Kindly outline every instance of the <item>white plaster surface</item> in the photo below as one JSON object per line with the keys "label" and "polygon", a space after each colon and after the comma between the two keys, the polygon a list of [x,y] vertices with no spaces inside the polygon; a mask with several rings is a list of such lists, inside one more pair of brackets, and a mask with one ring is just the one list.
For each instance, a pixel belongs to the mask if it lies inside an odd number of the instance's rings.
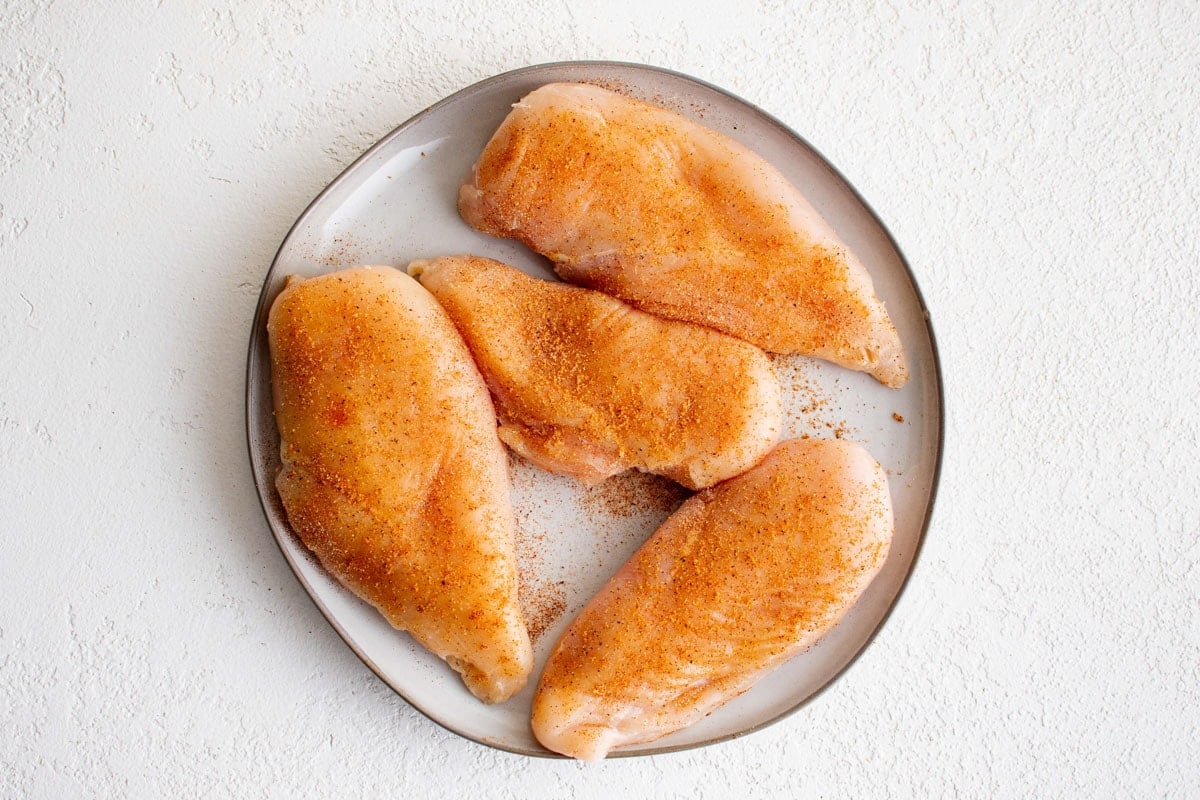
{"label": "white plaster surface", "polygon": [[[602,4],[525,2],[325,3],[283,0],[241,4],[0,0],[0,797],[769,797],[1196,797],[1200,791],[1200,327],[1199,6],[1190,2],[751,4],[706,0]],[[807,137],[856,185],[892,229],[924,290],[941,344],[948,416],[943,484],[922,557],[891,621],[842,681],[787,721],[744,739],[693,752],[587,766],[507,755],[463,740],[429,723],[377,680],[326,625],[285,565],[262,518],[245,455],[243,403],[245,345],[261,280],[280,240],[311,198],[362,150],[424,106],[485,76],[527,64],[587,57],[654,63],[710,80],[764,107]]]}

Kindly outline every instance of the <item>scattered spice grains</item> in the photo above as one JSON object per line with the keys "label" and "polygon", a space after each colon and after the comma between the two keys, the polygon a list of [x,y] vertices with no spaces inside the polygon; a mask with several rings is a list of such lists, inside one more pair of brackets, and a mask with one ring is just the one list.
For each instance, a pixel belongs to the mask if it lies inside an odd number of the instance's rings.
{"label": "scattered spice grains", "polygon": [[519,596],[522,613],[525,618],[531,642],[535,644],[566,610],[566,594],[564,582],[544,582],[528,585],[523,579],[519,588]]}
{"label": "scattered spice grains", "polygon": [[827,438],[830,434],[835,438],[854,437],[854,430],[845,419],[837,419],[834,415],[835,404],[816,375],[821,368],[820,364],[805,356],[767,353],[781,386],[784,412],[784,424],[783,439],[796,438]]}
{"label": "scattered spice grains", "polygon": [[522,613],[526,621],[531,640],[534,644],[549,627],[553,625],[566,609],[566,582],[550,580],[544,574],[547,570],[544,562],[542,545],[547,532],[531,524],[528,511],[517,513],[516,553],[518,564],[518,595]]}
{"label": "scattered spice grains", "polygon": [[545,474],[523,458],[515,454],[511,449],[505,448],[510,479],[510,484],[517,489],[528,489],[534,486],[539,476]]}
{"label": "scattered spice grains", "polygon": [[545,555],[548,536],[552,535],[537,522],[535,513],[547,504],[545,499],[533,500],[530,491],[535,489],[539,476],[546,476],[530,464],[509,451],[508,456],[510,480],[519,500],[513,505],[517,525],[515,547],[518,565],[518,597],[531,640],[535,644],[566,610],[567,598],[565,581],[547,578],[549,570]]}
{"label": "scattered spice grains", "polygon": [[619,94],[636,99],[633,89],[626,82],[616,79],[591,78],[579,81]]}
{"label": "scattered spice grains", "polygon": [[594,521],[600,515],[615,517],[626,517],[636,514],[645,514],[652,511],[662,515],[670,515],[689,494],[687,490],[667,478],[632,470],[613,477],[586,489],[581,499],[582,504]]}
{"label": "scattered spice grains", "polygon": [[362,248],[359,243],[344,235],[339,235],[332,238],[330,243],[321,245],[322,249],[319,255],[315,253],[311,259],[332,270],[343,269],[370,262],[363,257]]}

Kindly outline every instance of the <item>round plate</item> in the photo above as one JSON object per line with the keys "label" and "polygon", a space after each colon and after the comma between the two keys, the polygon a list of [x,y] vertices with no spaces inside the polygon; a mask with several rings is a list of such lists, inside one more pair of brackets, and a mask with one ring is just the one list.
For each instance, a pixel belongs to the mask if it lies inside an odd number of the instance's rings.
{"label": "round plate", "polygon": [[551,755],[534,740],[528,723],[532,691],[551,645],[575,613],[678,504],[683,495],[665,481],[632,473],[587,490],[570,479],[549,475],[512,456],[513,500],[518,520],[523,603],[535,640],[536,667],[528,687],[506,703],[488,707],[469,695],[457,675],[326,574],[290,531],[273,482],[279,466],[279,441],[272,413],[266,316],[288,273],[309,276],[361,264],[404,266],[412,259],[466,253],[495,258],[542,277],[553,277],[546,261],[515,242],[485,236],[466,225],[456,211],[457,190],[478,155],[513,103],[536,87],[555,81],[590,81],[668,107],[742,142],[780,169],[811,201],[866,266],[899,331],[909,359],[911,378],[902,391],[887,389],[865,375],[802,357],[773,357],[785,395],[785,436],[844,436],[860,442],[888,469],[895,512],[896,535],[885,568],[836,629],[745,693],[694,726],[653,743],[620,751],[614,756],[663,752],[708,744],[756,730],[791,713],[829,684],[865,647],[888,614],[911,569],[929,519],[941,458],[942,410],[940,373],[928,315],[904,258],[882,223],[846,180],[802,138],[754,106],[702,81],[653,67],[605,62],[567,62],[531,67],[493,77],[458,92],[408,120],[365,153],[316,198],[291,228],[266,276],[251,334],[247,374],[247,434],[254,478],[268,522],[287,561],[324,616],[359,657],[396,692],[437,723],[477,742],[528,755]]}

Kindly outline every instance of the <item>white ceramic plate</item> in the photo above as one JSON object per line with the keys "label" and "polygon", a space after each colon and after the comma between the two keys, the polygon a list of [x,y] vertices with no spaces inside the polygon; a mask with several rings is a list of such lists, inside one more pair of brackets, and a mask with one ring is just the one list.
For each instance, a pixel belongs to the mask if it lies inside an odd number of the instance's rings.
{"label": "white ceramic plate", "polygon": [[744,143],[779,168],[809,199],[865,263],[898,328],[909,358],[911,378],[901,391],[886,389],[867,376],[800,357],[774,359],[785,388],[786,437],[843,435],[863,443],[889,472],[896,517],[894,544],[884,570],[837,629],[753,688],[688,730],[614,755],[654,753],[703,745],[744,734],[783,718],[827,686],[865,647],[888,614],[911,569],[929,519],[941,456],[942,408],[939,368],[927,313],[906,262],[882,223],[844,178],[798,135],[754,106],[704,82],[656,68],[608,62],[574,62],[536,66],[500,75],[462,90],[413,117],[365,153],[314,200],[288,233],[266,277],[251,334],[247,379],[247,428],[253,473],[268,522],[286,559],[325,617],[360,658],[403,698],[439,724],[475,741],[521,754],[550,755],[534,739],[527,724],[533,687],[551,645],[575,613],[670,512],[678,499],[658,480],[627,476],[590,490],[512,459],[525,600],[535,628],[546,628],[534,645],[537,664],[528,688],[506,703],[487,707],[468,693],[456,674],[330,578],[291,534],[273,483],[279,464],[278,436],[272,415],[265,325],[268,310],[288,274],[313,275],[360,264],[406,265],[412,259],[463,253],[493,257],[542,277],[552,277],[546,261],[517,243],[480,234],[462,222],[456,210],[457,189],[486,142],[514,102],[533,89],[552,81],[593,81],[672,108]]}

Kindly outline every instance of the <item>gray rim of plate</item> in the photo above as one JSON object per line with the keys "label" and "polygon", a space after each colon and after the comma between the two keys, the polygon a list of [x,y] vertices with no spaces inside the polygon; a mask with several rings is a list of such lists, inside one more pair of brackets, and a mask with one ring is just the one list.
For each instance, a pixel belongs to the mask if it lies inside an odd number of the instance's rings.
{"label": "gray rim of plate", "polygon": [[629,62],[586,60],[543,63],[501,73],[465,87],[419,112],[392,130],[353,161],[315,197],[292,225],[277,251],[265,278],[255,312],[247,354],[245,424],[250,466],[263,514],[277,546],[293,573],[324,618],[362,662],[385,684],[413,708],[443,729],[484,746],[520,755],[557,759],[568,758],[551,750],[510,747],[471,736],[442,723],[390,684],[371,659],[358,649],[336,619],[319,600],[286,551],[280,537],[290,533],[278,531],[271,523],[267,497],[272,490],[272,478],[259,474],[254,462],[253,432],[251,428],[253,361],[268,311],[267,291],[281,255],[295,231],[319,202],[339,185],[349,173],[392,139],[439,107],[456,101],[460,96],[517,75],[562,67],[622,68],[663,74],[724,95],[775,126],[820,160],[852,193],[883,232],[902,264],[924,316],[926,331],[929,337],[936,384],[937,409],[939,418],[935,459],[928,502],[909,568],[882,618],[851,659],[823,685],[803,700],[768,720],[745,730],[701,742],[628,752],[616,750],[607,759],[648,756],[695,749],[733,740],[767,728],[790,716],[821,695],[850,669],[875,638],[891,616],[916,568],[931,521],[940,482],[945,436],[945,408],[941,364],[930,314],[910,265],[888,227],[854,185],[806,139],[763,109],[720,87],[689,75],[665,68]]}

